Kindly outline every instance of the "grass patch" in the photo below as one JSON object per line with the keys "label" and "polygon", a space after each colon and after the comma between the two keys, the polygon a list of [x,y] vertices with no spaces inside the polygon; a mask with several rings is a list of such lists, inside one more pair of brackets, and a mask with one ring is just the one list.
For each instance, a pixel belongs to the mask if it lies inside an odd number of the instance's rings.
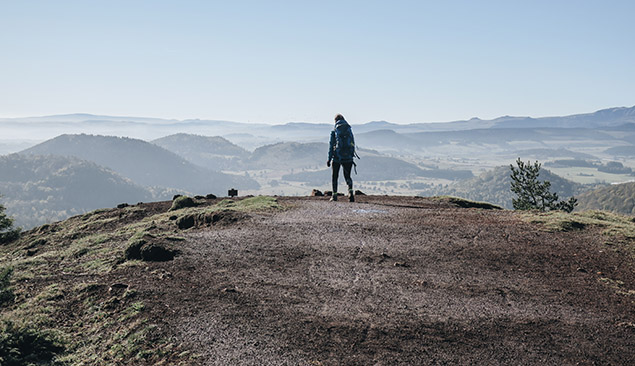
{"label": "grass patch", "polygon": [[109,211],[112,209],[98,209],[81,215],[80,216],[82,221],[86,221],[94,217]]}
{"label": "grass patch", "polygon": [[0,309],[4,304],[13,302],[15,296],[13,290],[10,286],[10,279],[13,273],[13,267],[6,267],[0,271]]}
{"label": "grass patch", "polygon": [[141,302],[135,302],[130,305],[123,313],[118,320],[121,322],[125,322],[125,321],[134,317],[141,313],[145,308],[145,305]]}
{"label": "grass patch", "polygon": [[59,300],[59,299],[63,298],[64,294],[63,290],[60,288],[59,284],[54,283],[46,287],[35,297],[35,301],[43,303],[53,301]]}
{"label": "grass patch", "polygon": [[3,271],[6,275],[3,287],[11,292],[12,298],[4,305],[13,305],[4,307],[0,321],[0,365],[24,365],[55,364],[53,360],[67,349],[63,331],[51,328],[55,325],[52,318],[58,311],[56,304],[64,297],[64,292],[58,284],[52,284],[43,288],[35,297],[25,297],[23,290],[19,289],[13,297],[13,289],[8,287],[11,272]]}
{"label": "grass patch", "polygon": [[567,213],[560,211],[539,212],[527,211],[519,213],[525,220],[543,225],[546,230],[554,232],[563,232],[577,230],[582,230],[588,227],[597,227],[602,228],[602,234],[607,239],[606,244],[624,244],[626,248],[631,254],[635,255],[635,223],[631,217],[609,212],[592,210],[590,211]]}
{"label": "grass patch", "polygon": [[180,196],[175,199],[174,200],[171,207],[168,211],[173,211],[189,207],[193,207],[197,206],[197,203],[191,197],[185,196]]}
{"label": "grass patch", "polygon": [[223,200],[216,205],[216,207],[223,208],[228,208],[239,211],[256,211],[274,209],[280,209],[281,207],[277,201],[274,197],[266,196],[254,196],[256,197],[251,197],[240,200],[229,200],[227,199]]}

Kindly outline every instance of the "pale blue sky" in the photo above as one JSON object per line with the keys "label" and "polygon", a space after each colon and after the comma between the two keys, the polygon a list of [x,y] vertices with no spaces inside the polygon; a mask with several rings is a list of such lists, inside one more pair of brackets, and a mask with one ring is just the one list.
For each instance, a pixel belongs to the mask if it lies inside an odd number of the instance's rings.
{"label": "pale blue sky", "polygon": [[635,1],[272,1],[113,1],[58,1],[0,0],[0,117],[32,116],[80,112],[184,119],[193,118],[276,123],[292,121],[330,122],[334,113],[342,113],[354,124],[380,119],[398,123],[450,121],[474,117],[493,118],[503,115],[547,116],[591,112],[601,108],[635,105]]}

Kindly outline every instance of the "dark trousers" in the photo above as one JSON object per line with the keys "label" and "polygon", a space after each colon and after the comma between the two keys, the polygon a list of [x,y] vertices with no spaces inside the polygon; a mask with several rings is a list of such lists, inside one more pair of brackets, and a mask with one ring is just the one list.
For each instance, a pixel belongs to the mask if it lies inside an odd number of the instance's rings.
{"label": "dark trousers", "polygon": [[340,163],[334,162],[332,164],[332,184],[333,192],[338,192],[338,178],[340,169],[340,165],[343,166],[343,171],[345,180],[348,186],[348,190],[352,190],[353,186],[353,182],[351,176],[351,170],[354,162],[344,162]]}

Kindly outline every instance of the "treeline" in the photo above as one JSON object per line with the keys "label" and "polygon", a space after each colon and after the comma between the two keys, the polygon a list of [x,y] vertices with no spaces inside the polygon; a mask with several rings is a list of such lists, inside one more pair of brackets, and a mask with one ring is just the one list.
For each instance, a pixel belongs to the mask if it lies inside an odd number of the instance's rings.
{"label": "treeline", "polygon": [[552,162],[545,163],[545,166],[556,167],[560,168],[565,167],[581,167],[594,168],[601,172],[613,174],[628,174],[635,175],[635,172],[629,167],[624,166],[621,162],[617,162],[613,161],[603,164],[599,162],[595,162],[581,159],[568,159],[564,160],[556,160]]}

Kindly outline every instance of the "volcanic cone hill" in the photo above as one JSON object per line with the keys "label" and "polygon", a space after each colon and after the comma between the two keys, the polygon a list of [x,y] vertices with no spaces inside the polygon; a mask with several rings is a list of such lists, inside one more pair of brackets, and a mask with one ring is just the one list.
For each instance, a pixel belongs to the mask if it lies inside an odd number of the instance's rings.
{"label": "volcanic cone hill", "polygon": [[516,364],[597,364],[630,365],[635,363],[635,224],[632,217],[597,211],[577,213],[521,213],[451,197],[359,196],[356,202],[330,202],[323,197],[178,198],[173,202],[146,203],[92,212],[25,232],[19,240],[0,246],[0,356],[14,364],[39,363],[150,365],[351,365]]}
{"label": "volcanic cone hill", "polygon": [[80,135],[71,135],[65,134],[44,142],[21,152],[25,154],[73,156],[85,160],[91,161],[108,168],[116,172],[138,184],[145,186],[157,186],[175,188],[198,194],[214,193],[218,194],[225,191],[229,187],[235,187],[239,189],[253,189],[258,188],[258,183],[247,177],[226,174],[214,171],[192,164],[176,154],[156,145],[137,139],[116,137],[112,136]]}
{"label": "volcanic cone hill", "polygon": [[174,193],[167,190],[151,190],[136,184],[108,169],[91,162],[75,158],[50,155],[32,155],[13,154],[0,157],[0,203],[4,205],[15,220],[15,225],[26,229],[104,207],[112,207],[122,202],[142,202],[152,201],[162,196],[172,197]]}
{"label": "volcanic cone hill", "polygon": [[234,144],[222,137],[218,136],[212,137],[180,133],[153,140],[152,143],[177,154],[194,164],[217,171],[224,170],[238,170],[242,164],[241,161],[250,155],[248,151]]}

